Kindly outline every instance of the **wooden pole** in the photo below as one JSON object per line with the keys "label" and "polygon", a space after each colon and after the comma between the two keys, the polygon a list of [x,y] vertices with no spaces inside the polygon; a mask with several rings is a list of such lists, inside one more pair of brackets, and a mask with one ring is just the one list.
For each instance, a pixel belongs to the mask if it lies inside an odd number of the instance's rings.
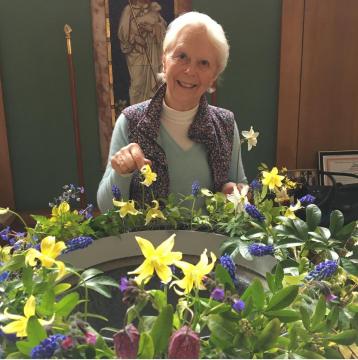
{"label": "wooden pole", "polygon": [[[74,132],[74,136],[76,152],[77,170],[78,181],[80,186],[84,187],[84,178],[83,163],[81,142],[80,135],[80,126],[78,113],[77,98],[76,86],[75,75],[75,71],[72,56],[71,38],[71,34],[72,30],[70,26],[66,24],[64,27],[64,29],[66,40],[67,58],[69,74],[70,86],[71,99],[72,107],[72,116]],[[80,203],[82,208],[86,208],[86,197],[83,193],[80,199]]]}

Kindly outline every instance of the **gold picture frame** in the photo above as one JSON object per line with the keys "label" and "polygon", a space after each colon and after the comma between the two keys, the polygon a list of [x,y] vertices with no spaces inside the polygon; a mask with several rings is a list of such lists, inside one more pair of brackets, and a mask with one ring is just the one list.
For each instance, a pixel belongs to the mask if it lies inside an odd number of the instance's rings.
{"label": "gold picture frame", "polygon": [[[129,15],[133,12],[133,7],[137,2],[146,3],[162,15],[161,11],[166,11],[162,18],[168,23],[177,16],[192,9],[192,0],[159,0],[155,1],[133,0],[91,0],[92,25],[96,88],[98,110],[99,132],[102,166],[106,166],[112,132],[116,119],[121,108],[127,106],[128,101],[121,100],[115,93],[120,86],[125,86],[125,81],[121,82],[122,68],[128,75],[128,68],[121,58],[115,58],[120,50],[115,52],[118,45],[114,36],[117,31],[119,19],[123,18],[126,8]],[[123,91],[124,97],[128,97],[127,91]],[[131,3],[132,8],[128,7]]]}

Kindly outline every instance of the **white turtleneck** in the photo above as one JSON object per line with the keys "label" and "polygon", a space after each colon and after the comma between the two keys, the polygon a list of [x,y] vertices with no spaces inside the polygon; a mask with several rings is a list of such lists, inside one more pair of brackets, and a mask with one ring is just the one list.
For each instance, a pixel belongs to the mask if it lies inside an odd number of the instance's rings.
{"label": "white turtleneck", "polygon": [[178,111],[169,107],[163,99],[163,106],[161,116],[161,123],[167,132],[176,143],[185,151],[191,148],[194,142],[188,138],[188,132],[189,128],[193,121],[198,109],[199,105],[187,111]]}

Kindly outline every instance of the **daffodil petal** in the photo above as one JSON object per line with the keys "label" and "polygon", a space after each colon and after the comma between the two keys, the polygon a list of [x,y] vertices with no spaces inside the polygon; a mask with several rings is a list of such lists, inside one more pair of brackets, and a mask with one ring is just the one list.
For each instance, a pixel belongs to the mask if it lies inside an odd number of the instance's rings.
{"label": "daffodil petal", "polygon": [[26,302],[24,308],[24,314],[26,318],[30,318],[31,316],[35,315],[35,311],[36,301],[35,297],[32,295],[31,295]]}
{"label": "daffodil petal", "polygon": [[31,266],[32,267],[36,265],[36,263],[35,259],[40,257],[41,255],[41,253],[37,250],[33,248],[30,248],[27,252],[25,256],[25,263]]}
{"label": "daffodil petal", "polygon": [[67,246],[66,245],[63,241],[59,241],[57,242],[56,242],[53,249],[52,256],[53,258],[57,258]]}
{"label": "daffodil petal", "polygon": [[166,265],[169,265],[174,264],[178,261],[182,259],[182,253],[180,252],[170,252],[170,253],[162,257],[161,258],[161,262]]}
{"label": "daffodil petal", "polygon": [[55,261],[55,263],[58,268],[59,272],[58,273],[58,277],[57,275],[56,281],[60,280],[66,273],[66,269],[65,264],[61,261]]}
{"label": "daffodil petal", "polygon": [[135,236],[135,238],[144,256],[144,257],[148,258],[154,255],[155,251],[154,247],[151,242],[141,237],[137,236]]}
{"label": "daffodil petal", "polygon": [[177,261],[173,264],[176,266],[180,268],[184,273],[189,271],[195,267],[191,264],[187,262],[183,261]]}
{"label": "daffodil petal", "polygon": [[169,266],[166,266],[162,264],[158,264],[155,266],[155,270],[158,276],[162,281],[163,283],[167,283],[171,281],[172,277],[172,272]]}
{"label": "daffodil petal", "polygon": [[156,250],[156,254],[159,256],[165,255],[166,254],[170,252],[174,246],[176,234],[172,234],[172,235],[158,246]]}
{"label": "daffodil petal", "polygon": [[11,322],[3,327],[1,328],[4,333],[8,334],[17,333],[15,334],[19,337],[22,337],[27,335],[26,330],[27,324],[28,318],[27,320],[24,316],[22,320],[18,320]]}
{"label": "daffodil petal", "polygon": [[52,250],[55,244],[55,237],[53,236],[46,236],[41,242],[41,253],[46,254],[50,253]]}
{"label": "daffodil petal", "polygon": [[14,314],[9,313],[7,307],[4,311],[4,316],[5,314],[6,318],[14,320],[18,320],[23,318],[25,317],[20,315]]}

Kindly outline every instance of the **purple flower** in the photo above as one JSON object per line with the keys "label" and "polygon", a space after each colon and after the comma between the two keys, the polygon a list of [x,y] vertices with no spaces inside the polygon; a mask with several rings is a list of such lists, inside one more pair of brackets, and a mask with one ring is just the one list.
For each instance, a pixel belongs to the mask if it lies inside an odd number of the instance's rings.
{"label": "purple flower", "polygon": [[200,185],[199,181],[195,180],[192,184],[192,195],[196,197],[199,193],[200,189]]}
{"label": "purple flower", "polygon": [[215,300],[218,301],[222,301],[225,297],[225,291],[223,289],[219,288],[214,288],[214,289],[211,293],[210,297]]}
{"label": "purple flower", "polygon": [[119,201],[121,198],[121,192],[119,188],[115,185],[112,185],[112,193],[115,200]]}
{"label": "purple flower", "polygon": [[88,204],[88,206],[84,209],[79,211],[79,214],[85,216],[83,217],[87,220],[93,218],[93,214],[94,206],[92,204]]}
{"label": "purple flower", "polygon": [[122,293],[123,293],[127,290],[129,281],[128,281],[127,277],[123,276],[122,276],[120,280],[120,283],[119,288]]}
{"label": "purple flower", "polygon": [[0,274],[0,283],[1,283],[7,280],[8,277],[10,273],[7,271],[6,271]]}
{"label": "purple flower", "polygon": [[235,264],[230,256],[226,254],[225,254],[219,258],[220,263],[228,272],[230,276],[234,283],[235,284],[237,284],[236,273],[236,268]]}
{"label": "purple flower", "polygon": [[199,358],[200,350],[200,340],[199,335],[186,325],[174,332],[170,338],[169,342],[168,351],[168,359],[194,359]]}
{"label": "purple flower", "polygon": [[92,244],[94,240],[93,239],[92,237],[81,236],[70,240],[66,243],[67,248],[62,252],[65,254],[76,250],[85,248]]}
{"label": "purple flower", "polygon": [[254,190],[258,190],[259,192],[262,188],[262,185],[260,181],[258,179],[254,179],[250,184],[250,187]]}
{"label": "purple flower", "polygon": [[319,263],[313,270],[309,272],[305,279],[309,281],[314,279],[315,280],[320,280],[331,277],[337,270],[338,266],[336,262],[332,260],[327,260],[327,261]]}
{"label": "purple flower", "polygon": [[133,324],[129,324],[123,329],[116,333],[113,337],[114,345],[116,354],[118,358],[136,359],[139,345],[139,339],[140,335],[137,329]]}
{"label": "purple flower", "polygon": [[254,256],[261,257],[259,256],[272,255],[274,254],[274,246],[272,245],[266,245],[259,243],[253,243],[248,246],[248,250],[251,255]]}
{"label": "purple flower", "polygon": [[232,308],[237,312],[239,313],[240,312],[245,309],[245,305],[244,301],[243,301],[239,299],[237,301],[236,299],[232,305]]}
{"label": "purple flower", "polygon": [[305,205],[313,204],[316,199],[317,198],[309,194],[308,194],[304,196],[297,200],[302,204]]}
{"label": "purple flower", "polygon": [[36,359],[47,359],[51,358],[56,350],[60,347],[60,343],[64,340],[65,340],[66,336],[61,334],[56,334],[47,338],[40,342],[40,344],[34,347],[31,352],[31,358]]}
{"label": "purple flower", "polygon": [[337,296],[330,292],[330,293],[325,296],[325,300],[328,302],[333,302],[337,300],[338,298]]}
{"label": "purple flower", "polygon": [[259,221],[261,222],[265,221],[265,218],[259,211],[256,207],[255,205],[250,204],[246,204],[245,207],[246,212],[254,219]]}

